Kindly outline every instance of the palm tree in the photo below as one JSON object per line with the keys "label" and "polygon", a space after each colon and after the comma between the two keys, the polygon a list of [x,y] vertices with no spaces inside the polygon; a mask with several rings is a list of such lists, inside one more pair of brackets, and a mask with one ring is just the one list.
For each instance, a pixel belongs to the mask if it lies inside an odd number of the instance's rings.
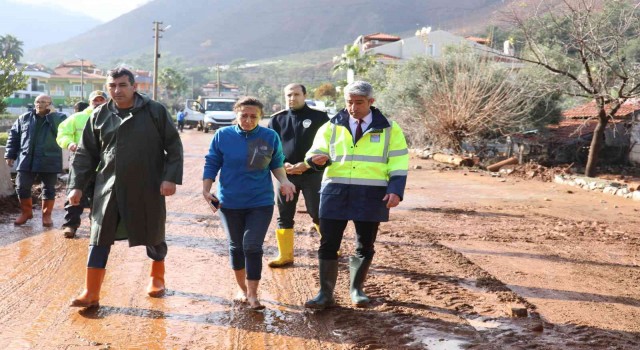
{"label": "palm tree", "polygon": [[348,72],[348,77],[350,71],[355,75],[363,74],[376,64],[375,57],[366,52],[362,53],[357,45],[345,45],[344,52],[339,56],[333,57],[334,65],[332,69],[333,74],[344,70]]}
{"label": "palm tree", "polygon": [[1,58],[10,58],[13,62],[18,63],[23,55],[23,42],[19,40],[13,35],[8,34],[4,36],[0,36],[0,50]]}
{"label": "palm tree", "polygon": [[160,73],[158,80],[160,84],[164,89],[169,99],[173,99],[184,93],[187,89],[188,85],[187,80],[181,73],[172,68],[164,68]]}

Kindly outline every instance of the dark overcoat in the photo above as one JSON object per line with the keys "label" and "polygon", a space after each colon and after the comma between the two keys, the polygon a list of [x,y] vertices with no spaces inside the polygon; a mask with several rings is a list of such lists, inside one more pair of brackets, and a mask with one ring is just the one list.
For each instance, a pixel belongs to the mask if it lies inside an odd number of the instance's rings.
{"label": "dark overcoat", "polygon": [[24,114],[19,117],[8,132],[8,137],[5,158],[17,160],[16,170],[20,171],[54,173],[60,173],[63,171],[62,150],[56,142],[57,133],[59,124],[66,119],[66,115],[58,112],[52,112],[43,117],[44,121],[41,131],[36,136],[35,132],[38,115],[37,117],[35,110]]}
{"label": "dark overcoat", "polygon": [[134,105],[129,114],[120,118],[113,99],[95,110],[86,125],[78,148],[71,163],[69,188],[84,190],[89,181],[95,176],[95,185],[91,215],[92,219],[90,244],[105,246],[113,244],[114,240],[128,238],[129,246],[146,245],[157,245],[165,240],[165,227],[166,215],[165,198],[160,193],[161,181],[168,181],[181,185],[183,169],[183,149],[179,135],[165,107],[143,95],[136,93]]}

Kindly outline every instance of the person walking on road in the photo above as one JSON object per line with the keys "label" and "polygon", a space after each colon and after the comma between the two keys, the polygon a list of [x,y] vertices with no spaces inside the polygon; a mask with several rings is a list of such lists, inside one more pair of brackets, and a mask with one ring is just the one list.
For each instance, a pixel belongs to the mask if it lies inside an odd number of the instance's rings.
{"label": "person walking on road", "polygon": [[[274,200],[274,193],[271,173],[280,182],[279,191],[285,200],[292,200],[296,188],[288,179],[283,165],[284,161],[280,139],[274,131],[257,125],[262,116],[263,105],[258,99],[247,97],[238,101],[234,106],[237,124],[219,129],[213,137],[208,153],[205,157],[202,194],[205,200],[211,204],[214,212],[218,211],[223,226],[228,236],[231,267],[240,290],[237,301],[246,301],[251,309],[257,310],[265,309],[258,299],[258,288],[261,277],[264,239],[273,214]],[[217,197],[211,193],[211,188],[218,173]]]}
{"label": "person walking on road", "polygon": [[89,119],[84,129],[81,140],[71,164],[68,199],[71,205],[79,205],[84,190],[91,180],[95,178],[95,185],[91,215],[91,232],[86,275],[85,289],[70,305],[76,307],[94,307],[99,305],[100,291],[111,246],[115,240],[128,240],[129,246],[145,245],[148,257],[152,259],[149,283],[146,290],[150,297],[161,297],[165,291],[165,258],[168,250],[165,238],[166,207],[165,196],[172,196],[176,191],[176,185],[182,183],[183,165],[183,147],[172,119],[164,106],[137,92],[137,86],[132,72],[124,68],[117,68],[108,72],[107,83],[110,100],[95,111]]}
{"label": "person walking on road", "polygon": [[[94,110],[99,106],[105,103],[107,100],[106,94],[100,90],[96,90],[91,93],[89,97],[90,105],[81,111],[77,111],[59,125],[58,131],[57,142],[60,147],[68,149],[73,156],[79,145],[83,130],[89,118]],[[90,200],[93,189],[93,181],[91,181],[86,189],[84,190],[80,205],[76,206],[70,205],[68,199],[65,203],[64,208],[66,212],[64,219],[66,219],[62,226],[64,237],[69,238],[75,237],[76,232],[81,222],[81,216],[84,209],[90,207]]]}
{"label": "person walking on road", "polygon": [[321,242],[318,250],[319,262],[320,290],[316,297],[306,302],[305,307],[313,309],[324,309],[336,303],[333,295],[338,273],[338,252],[348,220],[354,221],[357,243],[355,254],[349,258],[350,284],[350,296],[353,304],[359,307],[366,307],[370,301],[362,288],[374,256],[374,246],[380,222],[388,221],[390,208],[397,206],[403,197],[408,171],[408,150],[404,135],[399,125],[385,117],[380,110],[374,107],[373,88],[368,82],[357,81],[345,86],[344,93],[346,109],[342,110],[318,131],[311,149],[307,154],[307,163],[316,169],[325,169],[322,183],[319,214],[320,218]]}
{"label": "person walking on road", "polygon": [[14,222],[15,225],[23,225],[33,217],[32,186],[35,180],[39,178],[43,185],[42,198],[42,226],[47,227],[53,226],[52,213],[55,202],[57,175],[62,172],[62,150],[56,142],[59,124],[66,120],[66,115],[55,111],[52,107],[52,98],[47,95],[41,95],[35,98],[35,109],[20,116],[9,131],[6,147],[5,160],[8,166],[12,168],[17,160],[16,191],[20,202],[21,214]]}
{"label": "person walking on road", "polygon": [[178,131],[183,132],[184,127],[185,119],[188,114],[188,112],[185,112],[184,109],[180,109],[180,110],[177,114]]}
{"label": "person walking on road", "polygon": [[284,167],[288,178],[297,188],[292,201],[286,201],[282,195],[278,194],[277,202],[279,215],[277,221],[276,237],[279,255],[269,262],[268,266],[276,268],[294,264],[294,218],[299,194],[302,190],[307,211],[316,227],[316,231],[320,232],[318,213],[320,196],[319,191],[323,172],[312,169],[304,162],[305,153],[310,149],[318,129],[329,120],[326,113],[309,107],[305,102],[306,94],[306,89],[304,85],[297,83],[292,83],[283,88],[288,108],[276,113],[271,117],[268,127],[274,130],[279,135],[282,142],[285,159]]}

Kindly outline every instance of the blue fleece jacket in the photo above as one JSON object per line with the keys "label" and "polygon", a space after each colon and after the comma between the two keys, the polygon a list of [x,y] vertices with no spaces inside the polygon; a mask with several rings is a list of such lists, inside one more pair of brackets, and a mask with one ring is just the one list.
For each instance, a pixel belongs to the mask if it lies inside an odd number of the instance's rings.
{"label": "blue fleece jacket", "polygon": [[244,131],[236,125],[220,128],[213,137],[208,154],[205,157],[203,179],[210,179],[214,180],[219,171],[217,195],[223,207],[231,209],[243,209],[271,205],[275,205],[271,170],[283,167],[284,157],[280,140],[276,132],[270,129],[259,126],[248,132]]}

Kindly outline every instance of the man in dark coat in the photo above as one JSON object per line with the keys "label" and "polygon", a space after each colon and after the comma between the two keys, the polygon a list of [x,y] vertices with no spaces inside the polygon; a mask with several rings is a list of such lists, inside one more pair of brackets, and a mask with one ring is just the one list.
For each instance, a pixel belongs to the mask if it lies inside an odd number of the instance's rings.
{"label": "man in dark coat", "polygon": [[55,186],[57,179],[57,174],[62,172],[62,150],[56,143],[58,127],[61,122],[66,119],[66,115],[57,112],[51,107],[52,101],[51,96],[41,95],[35,99],[35,109],[20,116],[9,130],[5,158],[7,164],[11,169],[17,159],[16,189],[20,201],[21,215],[15,220],[14,225],[23,225],[33,217],[32,206],[32,186],[36,177],[39,177],[43,184],[42,203],[42,225],[50,228],[53,224],[51,215],[55,201]]}
{"label": "man in dark coat", "polygon": [[304,85],[297,83],[291,83],[284,88],[284,92],[287,102],[288,108],[273,114],[268,126],[279,134],[282,142],[285,159],[284,167],[288,178],[297,188],[293,200],[287,201],[281,193],[278,194],[278,226],[276,230],[276,236],[279,255],[269,262],[269,267],[276,268],[286,266],[294,263],[294,219],[299,193],[303,192],[306,208],[319,233],[319,220],[318,213],[320,197],[319,191],[322,178],[322,171],[311,169],[304,162],[306,152],[311,148],[317,130],[329,120],[326,112],[310,108],[305,102],[306,94],[306,89]]}
{"label": "man in dark coat", "polygon": [[70,306],[87,307],[98,306],[100,289],[110,249],[115,240],[128,239],[130,246],[144,245],[147,249],[147,255],[152,259],[151,276],[147,292],[152,297],[159,297],[165,292],[164,277],[164,259],[167,253],[165,234],[166,208],[164,196],[171,196],[176,192],[176,184],[181,184],[183,167],[183,150],[179,135],[165,107],[136,92],[137,86],[132,73],[122,67],[108,72],[107,85],[111,100],[94,111],[83,132],[82,138],[71,165],[69,201],[71,205],[78,205],[84,188],[95,175],[95,187],[93,197],[91,233],[85,291]]}

